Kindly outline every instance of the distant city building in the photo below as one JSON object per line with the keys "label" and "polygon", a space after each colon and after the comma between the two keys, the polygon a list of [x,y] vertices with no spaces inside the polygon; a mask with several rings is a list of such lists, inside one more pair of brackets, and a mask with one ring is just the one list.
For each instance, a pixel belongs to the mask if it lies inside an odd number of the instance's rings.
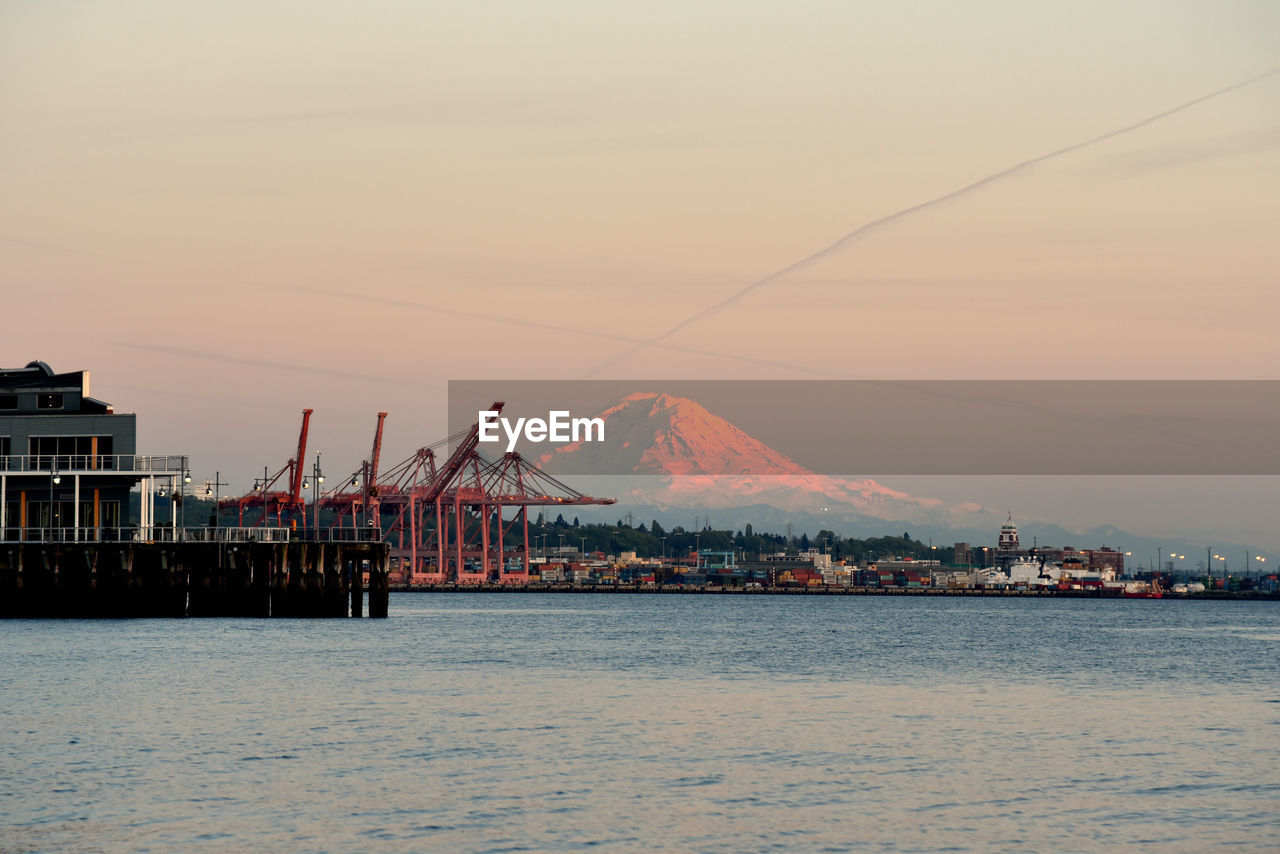
{"label": "distant city building", "polygon": [[1083,550],[1083,554],[1087,556],[1086,562],[1089,566],[1098,570],[1110,569],[1118,576],[1125,574],[1125,553],[1105,547],[1098,549]]}
{"label": "distant city building", "polygon": [[1001,528],[997,545],[998,550],[1002,552],[1011,552],[1019,549],[1019,542],[1017,529],[1016,525],[1012,522],[1011,512],[1007,521]]}

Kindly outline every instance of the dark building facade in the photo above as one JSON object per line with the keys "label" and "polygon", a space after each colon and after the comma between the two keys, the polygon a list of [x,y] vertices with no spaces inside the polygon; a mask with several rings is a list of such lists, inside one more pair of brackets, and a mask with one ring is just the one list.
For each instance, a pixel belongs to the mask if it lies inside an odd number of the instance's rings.
{"label": "dark building facade", "polygon": [[[89,371],[56,373],[44,362],[34,361],[19,369],[0,369],[0,540],[123,539],[122,531],[129,527],[129,494],[140,483],[145,483],[146,491],[185,475],[185,458],[137,456],[136,415],[116,413],[111,405],[90,396]],[[141,523],[149,524],[145,500]]]}

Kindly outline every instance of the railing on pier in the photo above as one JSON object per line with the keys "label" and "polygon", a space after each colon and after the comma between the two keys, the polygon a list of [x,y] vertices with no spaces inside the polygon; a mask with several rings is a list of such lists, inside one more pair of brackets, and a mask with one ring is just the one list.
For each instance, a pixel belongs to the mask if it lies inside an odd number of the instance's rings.
{"label": "railing on pier", "polygon": [[32,527],[22,528],[10,526],[0,530],[0,542],[55,543],[219,542],[234,543],[242,542],[281,543],[301,541],[335,543],[367,543],[381,541],[380,532],[375,528],[305,530],[288,527],[174,527],[157,525],[150,528],[128,527],[56,527],[46,528]]}
{"label": "railing on pier", "polygon": [[127,543],[162,542],[289,542],[291,531],[287,528],[257,527],[179,528],[156,526],[148,529],[131,527],[95,527],[83,528],[65,527],[43,528],[32,527],[22,528],[9,527],[0,532],[0,542],[53,543]]}
{"label": "railing on pier", "polygon": [[354,542],[378,542],[384,538],[382,533],[377,527],[369,527],[347,528],[335,527],[333,528],[322,528],[318,531],[310,529],[303,531],[299,530],[294,532],[294,539],[317,542],[349,543]]}
{"label": "railing on pier", "polygon": [[169,455],[151,456],[129,455],[75,454],[68,455],[59,454],[55,455],[12,455],[0,456],[0,472],[42,474],[73,474],[98,472],[181,475],[187,468],[187,457]]}

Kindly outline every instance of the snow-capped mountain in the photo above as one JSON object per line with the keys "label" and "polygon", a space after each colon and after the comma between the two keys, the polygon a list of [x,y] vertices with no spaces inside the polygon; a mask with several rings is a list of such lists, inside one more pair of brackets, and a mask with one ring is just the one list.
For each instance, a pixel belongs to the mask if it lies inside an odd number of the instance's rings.
{"label": "snow-capped mountain", "polygon": [[625,396],[600,413],[608,440],[604,443],[578,442],[559,447],[538,459],[538,466],[557,472],[659,475],[635,480],[619,500],[657,506],[713,508],[764,504],[788,511],[854,515],[884,519],[971,525],[996,518],[976,503],[949,507],[937,499],[916,497],[869,479],[818,475],[690,399],[661,393],[642,392]]}

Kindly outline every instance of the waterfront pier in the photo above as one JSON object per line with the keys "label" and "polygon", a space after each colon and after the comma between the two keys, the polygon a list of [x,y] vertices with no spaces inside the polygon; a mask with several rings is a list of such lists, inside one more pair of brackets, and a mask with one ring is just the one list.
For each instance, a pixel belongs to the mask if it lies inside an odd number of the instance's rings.
{"label": "waterfront pier", "polygon": [[23,540],[0,540],[0,617],[67,617],[90,618],[154,617],[361,617],[364,610],[364,591],[369,590],[369,617],[388,616],[387,544],[372,540],[294,539],[288,529],[258,528],[212,528],[208,529],[159,529],[163,539],[145,539],[129,529],[115,538],[101,531],[69,531],[25,531]]}

